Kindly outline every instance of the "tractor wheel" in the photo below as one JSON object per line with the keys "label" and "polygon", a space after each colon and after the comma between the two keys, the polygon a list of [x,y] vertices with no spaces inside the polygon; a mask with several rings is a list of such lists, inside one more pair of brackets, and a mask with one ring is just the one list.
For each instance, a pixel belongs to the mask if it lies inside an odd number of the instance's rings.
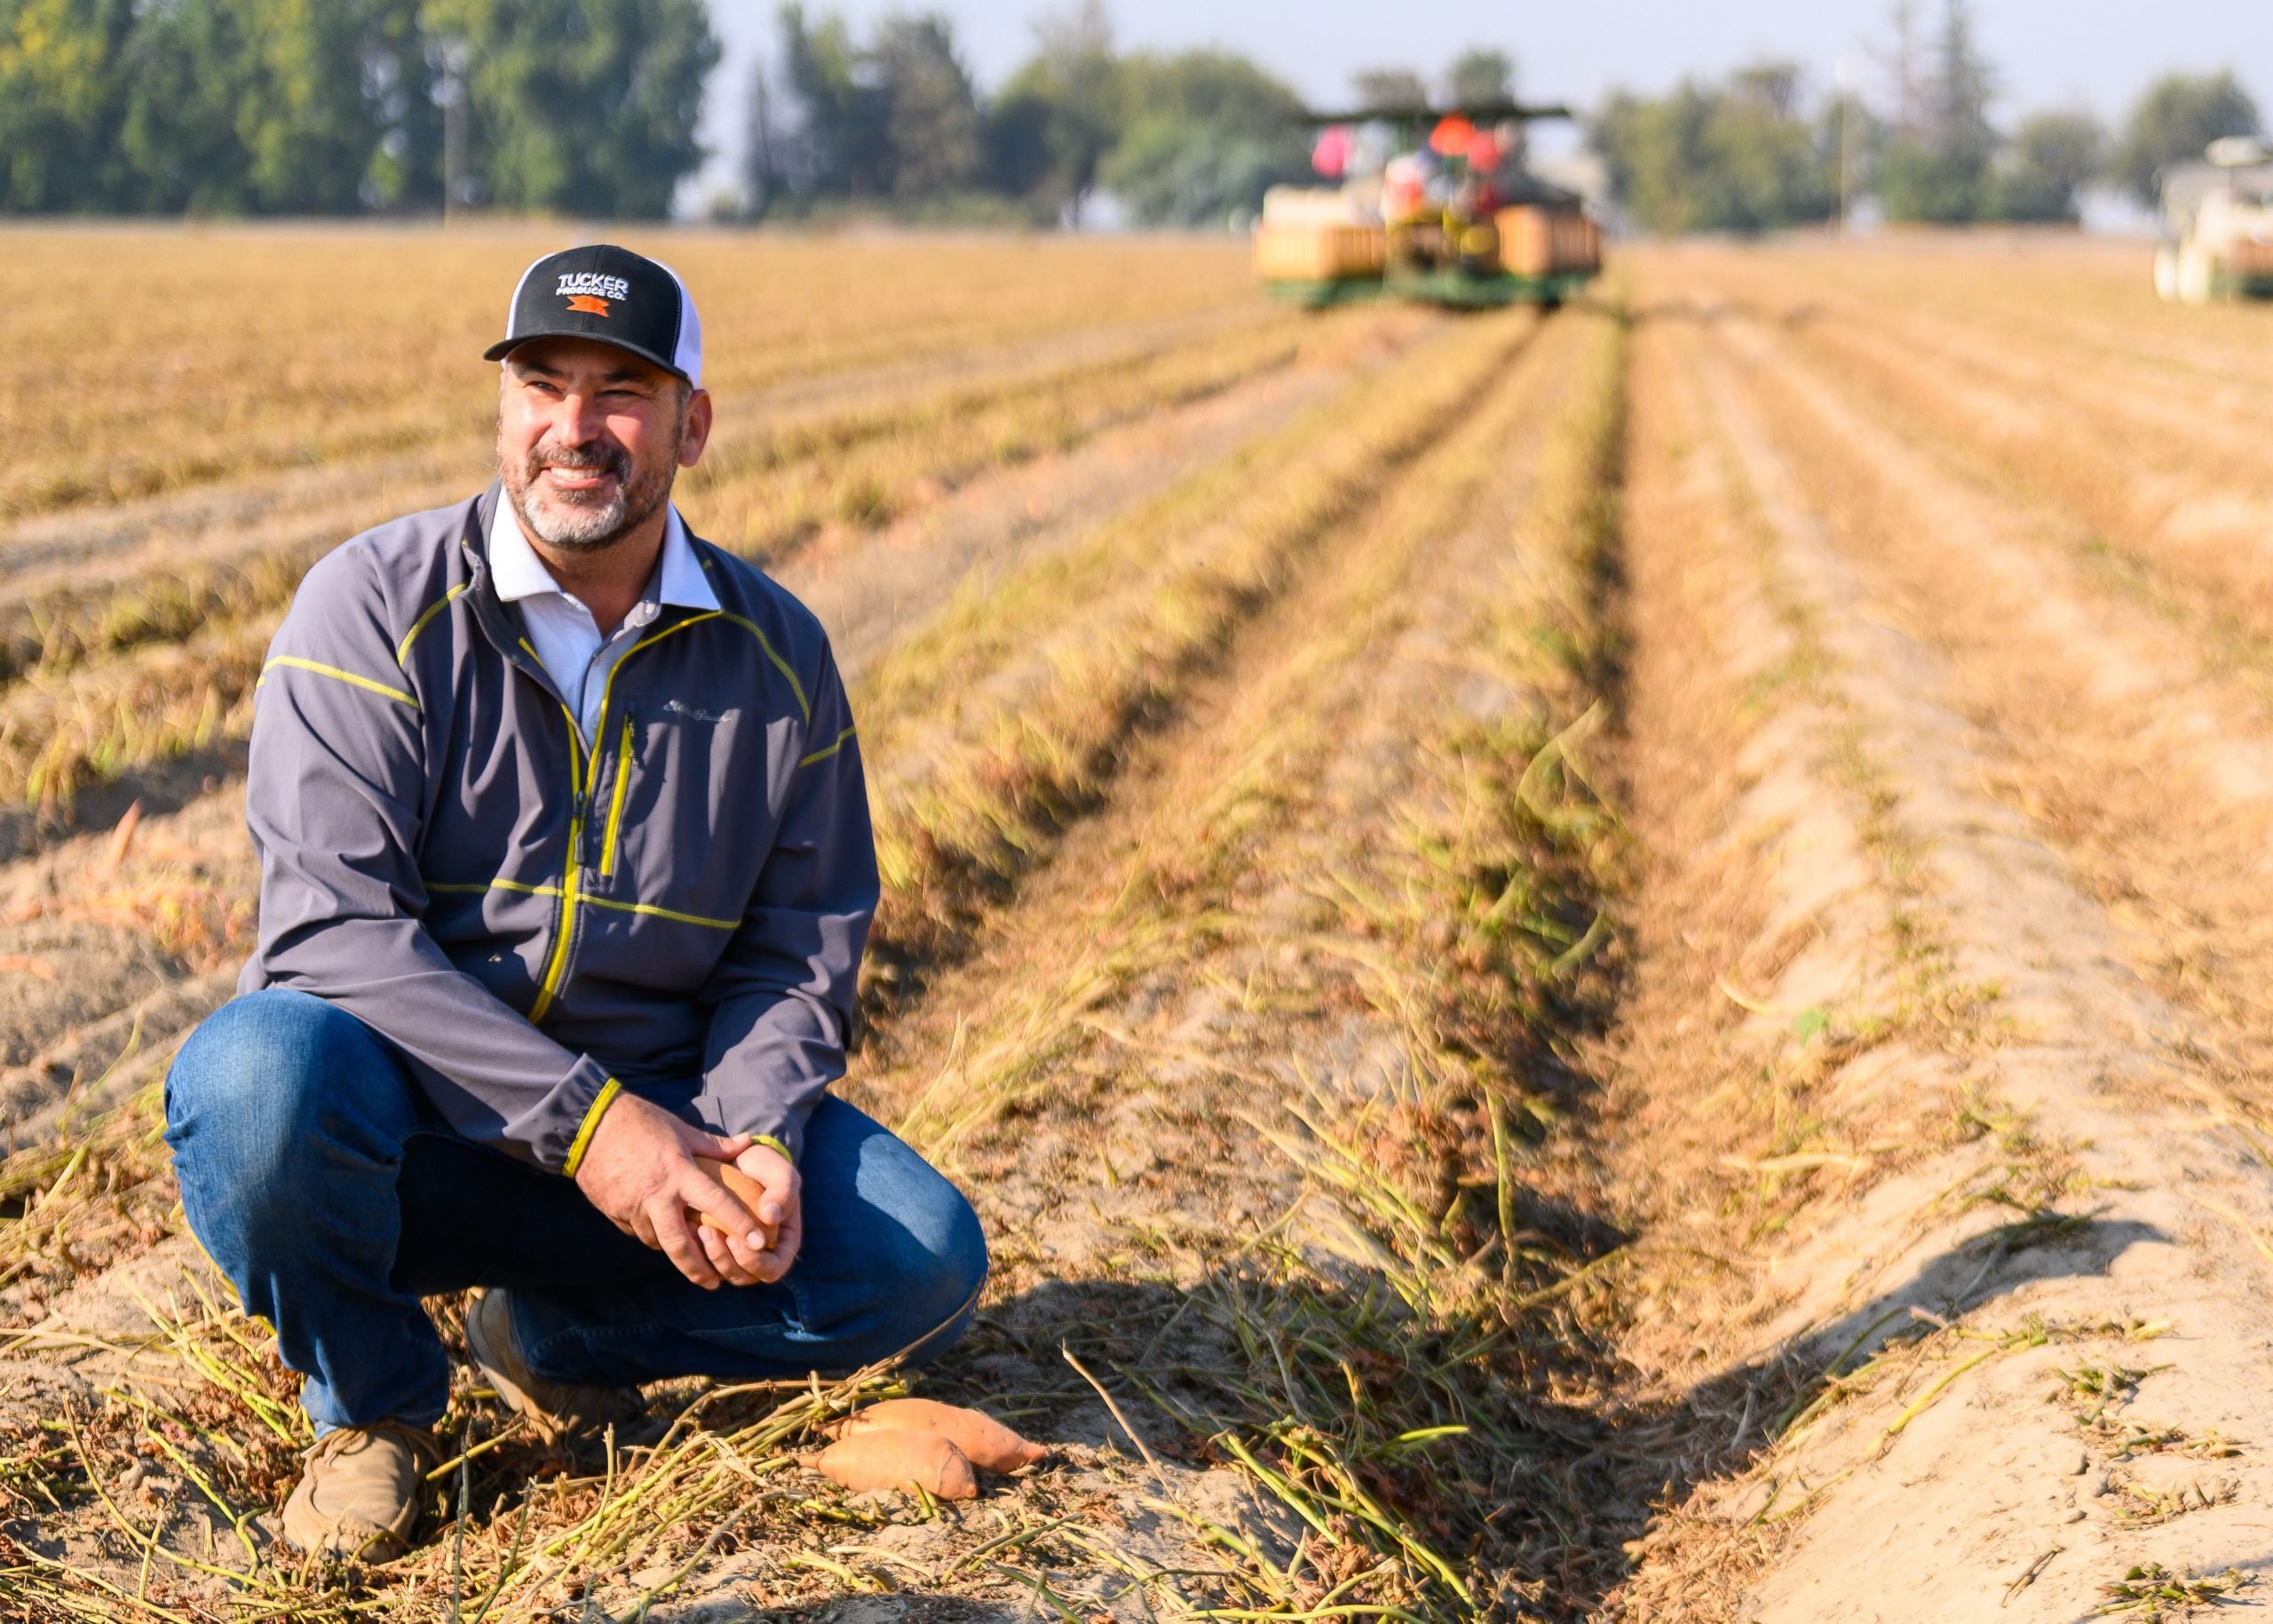
{"label": "tractor wheel", "polygon": [[2209,251],[2190,244],[2180,251],[2177,268],[2177,290],[2179,298],[2188,304],[2200,305],[2211,303],[2214,293],[2215,260]]}

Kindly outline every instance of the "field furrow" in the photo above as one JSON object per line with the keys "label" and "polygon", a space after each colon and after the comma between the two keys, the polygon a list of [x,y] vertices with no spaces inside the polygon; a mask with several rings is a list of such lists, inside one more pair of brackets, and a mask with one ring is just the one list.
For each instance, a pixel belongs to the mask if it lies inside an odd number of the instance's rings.
{"label": "field furrow", "polygon": [[1857,405],[1982,485],[2065,518],[2071,546],[2191,635],[2198,627],[2222,631],[2229,650],[2273,647],[2273,504],[2263,495],[2268,454],[2244,433],[2183,432],[2174,421],[2150,422],[2142,414],[2103,403],[2105,392],[1983,378],[1988,347],[1975,348],[1973,365],[1961,368],[1889,337],[1829,321],[1806,323],[1791,347],[1812,360],[1824,383],[1859,386]]}
{"label": "field furrow", "polygon": [[[513,1442],[482,1457],[463,1561],[497,1585],[499,1617],[529,1618],[582,1589],[618,1611],[708,1540],[697,1595],[756,1587],[783,1603],[830,1594],[844,1573],[891,1570],[918,1589],[1010,1604],[1039,1592],[1061,1607],[1311,1610],[1322,1600],[1448,1615],[1470,1608],[1584,1605],[1624,1525],[1584,1497],[1585,1424],[1573,1407],[1604,1358],[1584,1293],[1548,1289],[1610,1232],[1545,1192],[1580,1184],[1577,1146],[1552,1131],[1572,1081],[1528,1022],[1547,1005],[1587,1008],[1600,812],[1574,773],[1592,701],[1594,574],[1609,511],[1597,492],[1615,457],[1621,362],[1615,324],[1574,314],[1534,337],[1526,321],[1477,324],[1379,380],[1356,424],[1311,428],[1329,453],[1298,464],[1277,503],[1168,503],[1157,556],[1072,552],[1036,584],[1027,627],[1048,629],[1045,593],[1110,583],[1107,646],[1183,675],[1150,685],[1152,725],[1115,736],[1113,792],[1040,880],[986,907],[978,953],[894,1015],[855,1091],[974,1180],[998,1240],[993,1306],[942,1391],[986,1398],[1059,1446],[1052,1463],[981,1510],[915,1521],[779,1498],[761,1531],[725,1529],[712,1485],[768,1470],[791,1429],[716,1408],[693,1438],[659,1454],[630,1453],[616,1484],[527,1487],[536,1458]],[[55,1259],[67,1225],[86,1263],[188,1293],[165,1207],[166,1176],[134,1127],[148,1097],[82,1140],[103,1171],[41,1207],[11,1288],[26,1305],[65,1281]],[[170,1347],[221,1351],[230,1382],[151,1380],[146,1403],[245,1439],[243,1459],[210,1462],[218,1501],[257,1510],[292,1440],[242,1427],[278,1373],[229,1344],[234,1317],[186,1295]],[[59,1295],[34,1382],[63,1396],[120,1345],[119,1285]],[[104,1551],[121,1525],[95,1500],[48,1526],[69,1568],[42,1570],[43,1595],[91,1597],[132,1576]],[[211,1588],[188,1517],[155,1558],[176,1599]],[[89,1430],[48,1478],[67,1495],[133,1437]],[[244,1580],[253,1597],[322,1606],[273,1565]],[[16,1187],[53,1188],[54,1156],[26,1152],[9,1165]],[[405,1572],[383,1581],[420,1617],[444,1602]],[[959,657],[1002,676],[1022,653],[992,646]],[[1513,1521],[1495,1514],[1517,1493],[1564,1498]],[[677,1517],[624,1520],[639,1503],[685,1506]],[[800,1559],[824,1530],[829,1562]],[[535,1508],[521,1542],[515,1498]]]}
{"label": "field furrow", "polygon": [[[54,300],[14,313],[0,371],[0,415],[19,457],[0,485],[0,515],[11,518],[336,461],[481,446],[494,411],[494,386],[477,357],[500,332],[504,289],[530,259],[559,245],[558,228],[479,231],[393,242],[382,257],[361,232],[217,230],[187,239],[170,232],[123,227],[40,234],[11,241],[20,273],[44,286],[70,289],[105,319],[78,321]],[[1205,313],[1253,312],[1236,244],[1165,240],[1120,245],[949,236],[873,241],[678,235],[659,245],[696,293],[707,317],[708,386],[730,401],[765,390],[992,346]],[[379,289],[368,288],[372,264],[392,265]],[[167,273],[150,276],[145,258],[162,252]]]}
{"label": "field furrow", "polygon": [[[1660,404],[1640,415],[1636,483],[1690,484],[1694,519],[1750,539],[1715,560],[1781,648],[1747,652],[1749,674],[1704,673],[1746,734],[1715,857],[1667,852],[1668,891],[1711,891],[1725,864],[1768,889],[1764,907],[1723,893],[1722,927],[1659,945],[1667,960],[1735,949],[1738,964],[1633,1022],[1636,1060],[1694,1053],[1656,1022],[1695,1020],[1722,997],[1719,1099],[1740,1125],[1721,1164],[1751,1174],[1737,1224],[1707,1218],[1705,1232],[1740,1242],[1718,1292],[1668,1281],[1672,1326],[1719,1319],[1728,1374],[1692,1386],[1683,1404],[1704,1425],[1705,1487],[1675,1497],[1622,1604],[1634,1618],[1901,1619],[1965,1616],[2001,1594],[2018,1617],[2075,1618],[2134,1566],[2215,1573],[2248,1549],[2266,1468],[2230,1440],[2261,1429],[2252,1327],[2264,1269],[2251,1240],[2273,1202],[2237,1095],[2228,1026],[2108,904],[2109,859],[2043,816],[2053,785],[2091,759],[2094,804],[2121,807],[2117,771],[2158,780],[2164,807],[2187,806],[2152,835],[2215,888],[2218,849],[2188,780],[2190,729],[2170,706],[2248,701],[2195,678],[2167,645],[2144,670],[2132,663],[2157,641],[2066,578],[2028,517],[2000,511],[1778,356],[1775,337],[1675,303],[1659,308]],[[1629,537],[1637,583],[1681,591],[1681,567],[1642,559],[1697,534],[1637,522]],[[1636,1115],[1680,1122],[1680,1089],[1635,1076]],[[2252,736],[2233,711],[2206,710],[2217,732]]]}
{"label": "field furrow", "polygon": [[2022,506],[2000,503],[1944,472],[1913,448],[1874,426],[1811,376],[1778,368],[1755,353],[1756,376],[1773,392],[1777,420],[1798,445],[1811,495],[1854,539],[1859,579],[1907,630],[1950,651],[1968,681],[1968,709],[2014,750],[2000,776],[2000,792],[2072,858],[2143,948],[2131,956],[2166,992],[2227,1026],[2227,1065],[2258,1070],[2273,1009],[2265,919],[2273,915],[2265,852],[2273,832],[2273,715],[2261,668],[2237,672],[2195,635],[2150,614],[2063,545],[2059,531]]}
{"label": "field furrow", "polygon": [[[835,391],[817,407],[765,400],[721,402],[721,428],[702,466],[686,480],[680,498],[701,534],[746,556],[776,566],[828,529],[870,530],[988,470],[1069,449],[1123,423],[1197,400],[1294,362],[1301,335],[1287,319],[1229,322],[1214,315],[1125,334],[1089,334],[1078,347],[1060,341],[1039,367],[1022,346],[999,357],[961,356],[946,379],[925,389],[899,370],[859,391]],[[371,465],[330,463],[307,479],[139,504],[116,518],[100,509],[20,529],[0,558],[67,560],[19,571],[0,618],[0,676],[62,675],[140,645],[182,638],[217,620],[271,619],[310,563],[341,540],[392,515],[460,499],[484,474],[463,444],[447,455]],[[87,564],[108,552],[114,557],[91,582]]]}
{"label": "field furrow", "polygon": [[[1629,247],[1607,290],[1557,312],[1279,311],[1248,294],[1231,244],[674,234],[668,253],[710,297],[724,431],[684,497],[695,527],[773,570],[828,625],[859,719],[885,883],[847,1096],[888,1121],[972,1194],[995,1259],[977,1327],[937,1368],[767,1390],[662,1383],[673,1431],[593,1470],[530,1439],[464,1374],[427,1527],[455,1530],[387,1568],[320,1577],[273,1542],[305,1428],[286,1373],[195,1251],[157,1132],[172,1048],[230,989],[253,927],[253,866],[240,817],[249,682],[299,572],[365,519],[464,493],[479,478],[487,386],[425,395],[403,381],[476,352],[495,313],[471,298],[535,242],[513,232],[419,238],[411,264],[449,286],[368,391],[337,386],[400,313],[326,314],[307,275],[365,250],[310,233],[293,271],[250,263],[245,232],[175,242],[188,272],[229,267],[305,353],[274,367],[192,280],[178,307],[129,303],[97,360],[148,359],[148,397],[51,414],[36,367],[0,355],[0,414],[34,450],[0,500],[0,1614],[193,1622],[814,1617],[828,1624],[1344,1620],[1810,1624],[2073,1620],[2258,1597],[2273,1481],[2273,450],[2265,310],[2158,305],[2138,245],[1985,234]],[[828,1416],[913,1386],[1010,1417],[1053,1454],[964,1504],[835,1493],[791,1459]]]}
{"label": "field furrow", "polygon": [[[1972,253],[1929,240],[1912,249],[1898,245],[1844,253],[1799,253],[1749,262],[1767,279],[1802,287],[1810,304],[1827,304],[1846,296],[1922,312],[1960,325],[1990,345],[2019,337],[2089,364],[2103,360],[2128,364],[2152,376],[2206,388],[2238,387],[2261,394],[2269,381],[2261,354],[2261,322],[2249,308],[2172,309],[2153,297],[2149,258],[2137,243],[2049,243],[2039,256],[2010,244],[1987,244]],[[1729,265],[1725,256],[1707,250],[1697,263]]]}
{"label": "field furrow", "polygon": [[[0,1005],[20,1052],[0,1055],[0,1092],[18,1129],[36,1129],[59,1100],[91,1089],[104,1099],[123,1097],[228,987],[207,970],[248,947],[255,875],[240,818],[241,716],[235,727],[215,726],[163,772],[137,772],[88,813],[116,817],[131,794],[145,796],[150,813],[122,842],[113,828],[51,844],[0,869],[0,963],[21,959],[32,972],[0,984]],[[1382,368],[1395,370],[1412,323],[1360,321],[1329,324],[1313,337],[1312,359],[1059,456],[1022,464],[881,529],[789,561],[780,573],[828,624],[866,717],[865,667],[945,604],[1081,545],[1096,557],[1099,527],[1131,535],[1128,515],[1185,511],[1161,494],[1213,478],[1211,468],[1255,441],[1285,446],[1291,417],[1319,410]],[[96,957],[112,967],[96,981],[46,973],[79,957]],[[993,741],[970,736],[944,759],[968,762]],[[185,976],[201,996],[180,998],[168,990]],[[921,907],[902,897],[893,913],[920,915]],[[151,1002],[148,1019],[131,1012]]]}

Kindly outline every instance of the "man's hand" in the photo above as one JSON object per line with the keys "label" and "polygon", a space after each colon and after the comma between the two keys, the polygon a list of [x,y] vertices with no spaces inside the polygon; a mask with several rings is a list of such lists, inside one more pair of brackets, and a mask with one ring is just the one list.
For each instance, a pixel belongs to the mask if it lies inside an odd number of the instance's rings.
{"label": "man's hand", "polygon": [[[760,1239],[766,1243],[753,1253],[737,1235],[725,1236],[707,1226],[698,1231],[699,1238],[714,1268],[736,1284],[770,1283],[781,1278],[794,1263],[802,1240],[802,1179],[794,1166],[770,1145],[750,1145],[732,1158],[740,1170],[763,1186],[755,1215],[761,1224]],[[750,1278],[741,1278],[745,1268]]]}
{"label": "man's hand", "polygon": [[[625,1091],[613,1099],[598,1123],[574,1177],[579,1187],[596,1208],[623,1231],[666,1254],[686,1278],[707,1289],[728,1281],[743,1286],[778,1278],[788,1264],[770,1264],[782,1241],[763,1250],[747,1245],[753,1215],[770,1225],[780,1223],[749,1212],[717,1181],[696,1166],[695,1157],[738,1161],[772,1193],[780,1183],[747,1164],[752,1155],[768,1156],[778,1168],[788,1169],[787,1161],[764,1146],[753,1150],[748,1135],[720,1137],[693,1127],[666,1110]],[[698,1231],[691,1209],[712,1216],[726,1231]],[[788,1170],[789,1188],[784,1212],[795,1214],[795,1170]]]}

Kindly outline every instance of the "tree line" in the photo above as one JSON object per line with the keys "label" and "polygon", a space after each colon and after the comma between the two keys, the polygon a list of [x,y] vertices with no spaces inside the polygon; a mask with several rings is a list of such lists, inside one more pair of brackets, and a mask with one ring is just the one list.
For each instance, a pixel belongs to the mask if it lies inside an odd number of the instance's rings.
{"label": "tree line", "polygon": [[2158,172],[2171,162],[2199,158],[2212,139],[2260,131],[2260,108],[2230,72],[2167,75],[2152,83],[2113,130],[2086,108],[2037,110],[2008,130],[1994,116],[2003,77],[1980,45],[1969,0],[1948,0],[1928,30],[1911,0],[1899,0],[1877,60],[1887,87],[1876,99],[1845,86],[1811,87],[1796,64],[1767,60],[1718,78],[1688,78],[1660,97],[1614,92],[1589,122],[1590,140],[1605,162],[1618,202],[1629,220],[1650,230],[1755,232],[1834,219],[1846,200],[1872,195],[1889,221],[1936,224],[2076,222],[2087,187],[2108,184],[2150,208],[2157,202]]}
{"label": "tree line", "polygon": [[[415,213],[460,206],[607,217],[661,217],[706,154],[695,138],[706,87],[721,56],[703,0],[0,0],[0,213]],[[859,31],[840,14],[789,0],[776,13],[774,46],[750,77],[739,192],[717,211],[748,218],[883,210],[902,218],[1081,223],[1100,191],[1138,224],[1212,225],[1255,210],[1271,184],[1311,179],[1302,97],[1257,63],[1224,50],[1121,51],[1102,0],[1077,0],[1037,20],[1031,56],[991,92],[977,84],[943,12],[891,12]],[[1912,0],[1897,0],[1881,59],[1882,94],[1813,84],[1795,64],[1769,60],[1651,96],[1615,92],[1584,122],[1625,216],[1653,231],[1760,231],[1827,219],[1865,194],[1901,222],[2073,221],[2087,186],[2110,182],[2151,204],[2159,168],[2260,123],[2257,105],[2230,74],[2174,75],[2155,83],[2114,131],[2083,109],[2052,109],[2000,124],[2001,75],[1980,47],[1969,0],[1945,0],[1928,28]],[[1469,50],[1433,83],[1406,67],[1356,75],[1359,101],[1484,100],[1512,96],[1516,65],[1502,51]]]}
{"label": "tree line", "polygon": [[962,59],[949,20],[939,13],[884,15],[860,38],[841,16],[785,4],[779,12],[777,51],[753,69],[743,202],[755,215],[822,212],[836,205],[882,205],[924,217],[1080,221],[1093,193],[1108,190],[1134,220],[1152,224],[1218,223],[1232,211],[1255,207],[1267,186],[1310,174],[1300,95],[1251,60],[1223,50],[1120,52],[1104,5],[1089,0],[1036,20],[1034,52],[991,94],[982,92]]}
{"label": "tree line", "polygon": [[0,0],[0,211],[240,214],[431,210],[450,203],[606,216],[663,215],[679,182],[702,158],[694,135],[705,83],[720,55],[702,0]]}
{"label": "tree line", "polygon": [[[1248,59],[1220,49],[1121,51],[1102,0],[1083,0],[1036,20],[1034,51],[991,95],[981,91],[960,58],[951,22],[941,13],[883,15],[860,37],[838,13],[812,13],[794,0],[779,10],[776,52],[753,67],[741,204],[758,217],[879,206],[918,217],[1080,222],[1093,194],[1109,192],[1127,218],[1145,226],[1213,226],[1256,210],[1271,185],[1314,180],[1304,100],[1292,87]],[[1437,95],[1474,101],[1511,97],[1515,63],[1502,51],[1477,46],[1455,58],[1435,87],[1413,69],[1381,68],[1355,75],[1359,99],[1413,105]]]}

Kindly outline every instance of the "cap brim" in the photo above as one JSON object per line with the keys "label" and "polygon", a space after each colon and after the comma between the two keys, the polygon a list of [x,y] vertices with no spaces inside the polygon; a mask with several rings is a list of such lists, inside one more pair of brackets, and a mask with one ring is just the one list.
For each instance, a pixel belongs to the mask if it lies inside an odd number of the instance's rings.
{"label": "cap brim", "polygon": [[565,338],[606,345],[638,357],[684,382],[693,382],[686,373],[669,360],[643,346],[584,332],[537,332],[497,341],[482,353],[484,360],[499,361],[521,346],[548,339]]}

